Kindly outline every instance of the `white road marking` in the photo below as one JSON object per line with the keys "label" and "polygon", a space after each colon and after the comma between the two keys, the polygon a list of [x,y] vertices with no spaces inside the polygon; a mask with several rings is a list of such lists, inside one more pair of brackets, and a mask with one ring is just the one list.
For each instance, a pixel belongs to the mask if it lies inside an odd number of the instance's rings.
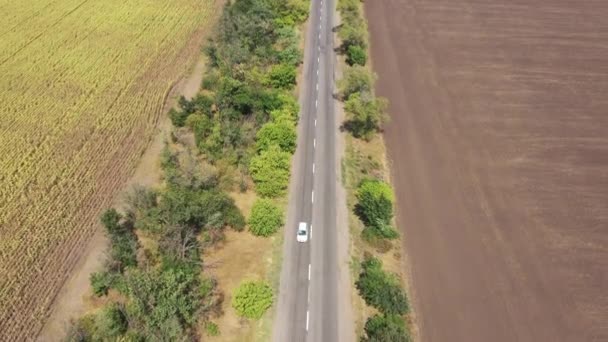
{"label": "white road marking", "polygon": [[319,88],[319,84],[317,82],[316,87],[317,92]]}
{"label": "white road marking", "polygon": [[318,64],[320,61],[320,57],[318,57]]}
{"label": "white road marking", "polygon": [[309,327],[309,312],[307,309],[306,320],[306,331],[308,331]]}
{"label": "white road marking", "polygon": [[318,101],[316,98],[315,103],[315,107],[318,107]]}
{"label": "white road marking", "polygon": [[315,165],[313,162],[312,167],[312,172],[315,173]]}
{"label": "white road marking", "polygon": [[311,264],[309,264],[308,269],[308,280],[312,279],[311,278]]}
{"label": "white road marking", "polygon": [[311,203],[314,203],[314,191],[313,189],[311,196]]}
{"label": "white road marking", "polygon": [[310,233],[309,236],[310,234],[310,239],[312,239],[312,225],[311,223],[310,229]]}
{"label": "white road marking", "polygon": [[316,72],[317,74],[318,76],[319,74],[319,70],[318,68]]}
{"label": "white road marking", "polygon": [[316,138],[314,138],[313,141],[313,148],[316,148]]}
{"label": "white road marking", "polygon": [[314,120],[314,124],[316,127],[317,123],[317,119]]}

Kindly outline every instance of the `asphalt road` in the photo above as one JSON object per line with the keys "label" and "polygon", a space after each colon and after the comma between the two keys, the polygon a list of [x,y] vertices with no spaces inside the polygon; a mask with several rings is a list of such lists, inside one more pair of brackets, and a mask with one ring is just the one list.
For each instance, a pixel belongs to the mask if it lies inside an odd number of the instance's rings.
{"label": "asphalt road", "polygon": [[[333,17],[334,9],[334,0],[313,0],[307,29],[304,56],[304,73],[301,81],[300,100],[301,107],[298,142],[294,161],[286,226],[280,289],[273,336],[275,341],[339,341],[338,330],[338,273],[336,215],[336,178],[335,133],[336,128],[333,97],[334,87]],[[309,242],[300,244],[296,240],[297,222],[308,222],[310,229]]]}

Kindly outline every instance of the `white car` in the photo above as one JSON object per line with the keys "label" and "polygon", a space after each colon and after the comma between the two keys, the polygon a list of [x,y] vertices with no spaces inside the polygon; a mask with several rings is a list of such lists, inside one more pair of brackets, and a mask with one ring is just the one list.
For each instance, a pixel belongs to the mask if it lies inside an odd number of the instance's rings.
{"label": "white car", "polygon": [[298,227],[297,234],[297,241],[300,242],[307,242],[308,240],[308,234],[307,223],[303,222],[300,222]]}

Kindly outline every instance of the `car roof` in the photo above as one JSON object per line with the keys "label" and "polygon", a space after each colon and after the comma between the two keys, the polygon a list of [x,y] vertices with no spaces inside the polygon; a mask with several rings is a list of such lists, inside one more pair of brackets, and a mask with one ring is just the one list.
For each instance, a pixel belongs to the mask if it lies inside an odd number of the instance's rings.
{"label": "car roof", "polygon": [[306,222],[300,222],[299,225],[299,230],[306,230],[307,224]]}

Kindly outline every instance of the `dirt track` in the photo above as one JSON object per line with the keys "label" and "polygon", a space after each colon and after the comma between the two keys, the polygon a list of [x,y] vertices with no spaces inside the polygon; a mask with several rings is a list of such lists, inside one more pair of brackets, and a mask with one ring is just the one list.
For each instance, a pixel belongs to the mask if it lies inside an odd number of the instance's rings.
{"label": "dirt track", "polygon": [[608,20],[608,1],[539,1],[405,0],[366,1],[375,70],[379,75],[378,93],[389,98],[392,120],[385,132],[399,204],[398,223],[403,228],[411,264],[416,309],[422,341],[608,341]]}

